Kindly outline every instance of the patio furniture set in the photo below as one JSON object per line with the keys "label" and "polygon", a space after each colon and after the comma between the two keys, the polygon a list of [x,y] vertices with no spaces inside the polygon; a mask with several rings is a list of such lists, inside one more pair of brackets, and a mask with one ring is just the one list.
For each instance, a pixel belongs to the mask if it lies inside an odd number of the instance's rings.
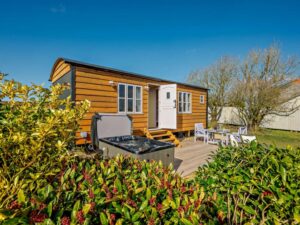
{"label": "patio furniture set", "polygon": [[252,141],[256,141],[256,136],[252,136],[248,135],[248,132],[247,127],[239,127],[238,132],[236,133],[230,133],[230,129],[223,129],[219,128],[215,129],[204,129],[203,124],[201,123],[196,123],[195,126],[194,141],[196,142],[198,138],[202,138],[204,142],[204,143],[211,144],[231,145],[235,147],[236,147],[240,146],[238,145],[244,143],[249,143]]}

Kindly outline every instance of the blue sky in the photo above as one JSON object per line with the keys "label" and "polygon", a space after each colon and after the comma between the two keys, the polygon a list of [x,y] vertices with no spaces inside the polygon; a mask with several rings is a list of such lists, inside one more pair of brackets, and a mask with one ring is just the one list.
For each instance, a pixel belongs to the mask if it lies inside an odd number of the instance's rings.
{"label": "blue sky", "polygon": [[178,81],[185,81],[187,76],[192,70],[204,68],[225,54],[241,58],[251,49],[267,47],[274,42],[278,43],[282,50],[284,56],[299,55],[300,51],[300,1],[276,0],[271,1],[245,0],[212,1],[174,0],[128,0],[118,1],[110,0],[94,1],[58,0],[18,1],[12,0],[8,1],[0,0],[0,71],[9,73],[11,78],[27,83],[31,82],[49,84],[48,79],[51,68],[56,58],[60,56],[115,68]]}

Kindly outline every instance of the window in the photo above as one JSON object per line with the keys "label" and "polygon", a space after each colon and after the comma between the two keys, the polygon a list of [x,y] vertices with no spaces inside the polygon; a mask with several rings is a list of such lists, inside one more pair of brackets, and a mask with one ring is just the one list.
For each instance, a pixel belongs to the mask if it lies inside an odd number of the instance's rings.
{"label": "window", "polygon": [[118,87],[118,111],[122,113],[141,113],[142,111],[142,90],[140,86],[131,85],[127,84],[119,84]]}
{"label": "window", "polygon": [[170,99],[170,92],[167,92],[166,94],[166,98],[169,99]]}
{"label": "window", "polygon": [[204,104],[205,99],[204,95],[200,95],[200,103],[203,104]]}
{"label": "window", "polygon": [[185,92],[179,92],[179,103],[178,101],[179,106],[178,109],[179,113],[191,113],[192,109],[191,111],[191,93]]}

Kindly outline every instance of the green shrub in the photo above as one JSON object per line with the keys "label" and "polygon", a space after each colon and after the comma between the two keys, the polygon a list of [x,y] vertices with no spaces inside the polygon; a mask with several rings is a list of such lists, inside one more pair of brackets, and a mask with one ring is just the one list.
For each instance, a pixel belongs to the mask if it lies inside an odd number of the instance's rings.
{"label": "green shrub", "polygon": [[212,195],[218,193],[218,206],[224,213],[228,224],[243,224],[247,223],[252,224],[277,224],[286,223],[290,224],[300,222],[300,149],[295,149],[289,148],[282,149],[271,146],[265,146],[251,142],[251,145],[238,148],[227,147],[221,148],[212,157],[213,161],[206,166],[199,168],[196,177],[196,182],[202,186]]}
{"label": "green shrub", "polygon": [[[160,163],[140,161],[136,159],[120,156],[113,159],[104,161],[92,160],[76,160],[69,162],[65,169],[48,184],[41,188],[35,193],[26,192],[21,189],[18,194],[8,207],[7,211],[2,211],[2,216],[7,216],[5,224],[44,222],[44,224],[105,224],[183,224],[187,225],[198,224],[202,222],[208,222],[213,225],[218,219],[214,216],[217,212],[212,200],[207,199],[202,188],[184,180],[170,168],[164,168]],[[13,218],[9,219],[10,214]]]}
{"label": "green shrub", "polygon": [[88,102],[79,103],[73,107],[69,97],[67,100],[58,98],[67,87],[60,85],[53,86],[49,89],[36,85],[27,86],[12,80],[4,80],[2,75],[0,78],[0,175],[0,208],[7,206],[12,196],[22,187],[32,191],[45,183],[48,175],[52,175],[59,171],[61,159],[65,157],[66,150],[74,141],[74,133],[78,128],[78,121],[81,119],[88,108]]}

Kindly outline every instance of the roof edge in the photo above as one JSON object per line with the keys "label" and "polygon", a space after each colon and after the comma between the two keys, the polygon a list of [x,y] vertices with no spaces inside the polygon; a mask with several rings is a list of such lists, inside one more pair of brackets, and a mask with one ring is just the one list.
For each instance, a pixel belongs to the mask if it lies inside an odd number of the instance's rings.
{"label": "roof edge", "polygon": [[60,57],[55,61],[55,62],[51,71],[51,72],[49,80],[50,82],[54,71],[54,69],[59,62],[63,60],[64,62],[74,66],[86,67],[87,68],[96,69],[105,71],[118,73],[126,75],[139,77],[143,78],[150,79],[158,81],[169,82],[187,86],[200,89],[208,90],[210,89],[201,86],[190,84],[182,82],[172,81],[173,80],[162,79],[151,76],[141,74],[113,68],[94,64],[87,63],[71,59]]}
{"label": "roof edge", "polygon": [[60,57],[56,59],[52,67],[48,81],[50,81],[51,83],[53,75],[54,71],[55,68],[60,61],[64,61],[66,60],[62,57]]}

